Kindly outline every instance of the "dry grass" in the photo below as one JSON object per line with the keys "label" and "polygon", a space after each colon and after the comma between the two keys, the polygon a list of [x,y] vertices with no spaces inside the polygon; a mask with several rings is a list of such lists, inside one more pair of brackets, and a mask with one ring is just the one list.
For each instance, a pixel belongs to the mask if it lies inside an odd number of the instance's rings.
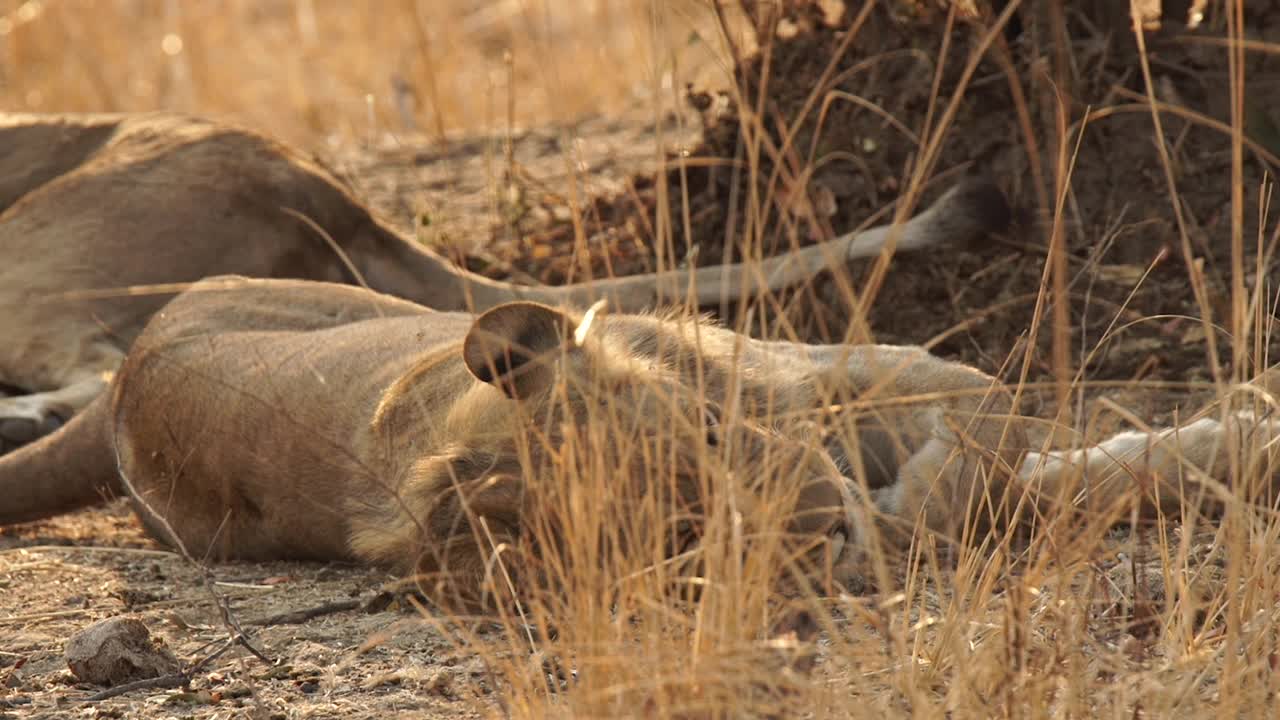
{"label": "dry grass", "polygon": [[506,129],[509,117],[522,126],[542,126],[596,113],[617,113],[672,85],[673,65],[691,41],[689,21],[669,25],[670,19],[708,14],[689,1],[665,3],[656,15],[645,0],[444,0],[387,0],[374,6],[330,0],[97,0],[87,3],[53,0],[23,0],[0,7],[0,102],[7,109],[33,111],[113,111],[180,110],[232,117],[296,141],[311,143],[335,133],[339,139],[364,138],[379,131],[437,133]]}
{"label": "dry grass", "polygon": [[[1036,519],[1027,534],[1000,534],[974,546],[953,548],[921,535],[904,562],[877,566],[880,594],[823,598],[807,592],[784,602],[774,591],[782,574],[779,547],[767,532],[744,538],[740,528],[776,526],[778,518],[742,517],[726,506],[708,514],[700,592],[690,593],[653,568],[661,547],[592,559],[587,549],[608,548],[628,519],[598,468],[573,501],[551,497],[547,510],[573,531],[563,552],[546,557],[560,588],[536,595],[503,616],[500,639],[476,634],[459,618],[435,619],[467,649],[484,657],[500,688],[495,711],[517,717],[933,716],[937,717],[1273,717],[1280,689],[1275,670],[1280,660],[1280,526],[1274,513],[1244,502],[1229,502],[1220,516],[1203,515],[1189,501],[1185,516],[1123,533],[1107,529],[1116,516],[1047,515]],[[324,2],[98,2],[91,13],[56,0],[29,0],[10,6],[0,43],[5,58],[0,103],[33,110],[136,110],[163,107],[231,115],[291,137],[364,136],[378,127],[436,133],[500,128],[509,115],[528,125],[560,121],[585,112],[613,112],[640,103],[669,103],[688,71],[680,51],[693,23],[709,39],[707,8],[694,3],[562,1],[538,3],[387,2],[375,13],[355,11],[356,5]],[[1262,260],[1244,254],[1242,193],[1267,190],[1243,187],[1239,167],[1246,162],[1242,78],[1234,69],[1231,293],[1228,317],[1217,317],[1205,296],[1167,155],[1170,201],[1209,339],[1213,322],[1228,326],[1231,340],[1205,357],[1225,406],[1245,401],[1229,388],[1277,359],[1266,355],[1276,290],[1248,268]],[[1066,256],[1061,250],[1073,151],[1083,127],[1064,115],[1052,134],[1025,124],[1023,142],[1054,148],[1057,159],[1043,205],[1050,251],[1025,352],[1008,359],[1024,381],[1037,333],[1053,334],[1059,422],[1090,436],[1086,420],[1065,413],[1085,383],[1067,351]],[[950,120],[949,98],[941,97],[905,192],[914,194],[933,170],[930,158]],[[765,134],[749,103],[741,103],[746,138],[745,167],[753,172]],[[806,610],[820,629],[820,648],[793,627],[796,607]],[[1240,38],[1243,0],[1226,2],[1225,38]],[[1155,135],[1163,133],[1145,52],[1142,63]],[[1232,486],[1239,495],[1262,479],[1237,466]],[[1065,78],[1071,59],[1064,47],[1048,70]],[[700,58],[708,68],[735,48],[719,47]],[[874,290],[845,298],[850,308],[874,299]],[[1000,17],[981,31],[998,47]],[[566,478],[598,462],[587,451]],[[752,198],[744,202],[746,221],[763,210]],[[1274,252],[1274,238],[1260,237],[1257,253]],[[804,671],[808,651],[822,658],[814,670]]]}

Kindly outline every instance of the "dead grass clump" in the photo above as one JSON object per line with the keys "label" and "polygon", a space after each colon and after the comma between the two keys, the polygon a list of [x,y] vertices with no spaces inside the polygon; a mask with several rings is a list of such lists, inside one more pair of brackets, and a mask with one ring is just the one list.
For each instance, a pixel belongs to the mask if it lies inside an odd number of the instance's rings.
{"label": "dead grass clump", "polygon": [[[825,536],[807,537],[791,529],[812,464],[797,461],[796,452],[813,453],[817,449],[786,441],[754,450],[736,429],[741,423],[781,418],[725,417],[713,427],[683,427],[690,420],[673,397],[657,430],[652,418],[637,417],[630,395],[612,396],[590,378],[567,378],[552,393],[593,398],[565,411],[587,415],[572,422],[552,411],[527,420],[546,431],[529,433],[521,463],[544,463],[553,482],[526,486],[520,536],[509,547],[493,544],[494,566],[488,587],[502,632],[496,637],[478,635],[465,620],[449,612],[435,620],[460,643],[480,655],[495,675],[504,712],[523,717],[724,717],[785,716],[797,711],[819,691],[808,672],[819,618],[829,617],[818,595],[832,584]],[[717,432],[717,443],[702,447],[706,432]]]}

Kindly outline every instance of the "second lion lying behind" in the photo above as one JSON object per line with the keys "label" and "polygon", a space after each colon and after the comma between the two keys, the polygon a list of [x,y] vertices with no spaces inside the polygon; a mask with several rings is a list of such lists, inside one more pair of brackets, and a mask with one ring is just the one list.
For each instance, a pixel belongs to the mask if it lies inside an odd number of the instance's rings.
{"label": "second lion lying behind", "polygon": [[[630,553],[649,565],[674,555],[693,556],[717,540],[708,517],[741,518],[745,538],[783,535],[778,564],[813,572],[832,567],[837,582],[852,575],[872,535],[896,543],[916,527],[958,536],[973,519],[1006,519],[1029,489],[1035,501],[1113,504],[1137,485],[1166,509],[1206,477],[1211,490],[1228,477],[1228,454],[1242,435],[1271,445],[1272,452],[1245,456],[1252,476],[1273,478],[1279,421],[1245,415],[1200,420],[1175,432],[1124,434],[1086,451],[1026,454],[1027,439],[1005,390],[976,370],[909,348],[882,346],[814,346],[756,341],[712,325],[657,316],[576,314],[525,301],[501,305],[479,316],[439,312],[352,287],[316,283],[218,278],[195,285],[156,314],[136,343],[110,390],[59,432],[0,459],[0,523],[34,519],[91,503],[108,490],[128,491],[151,533],[198,556],[251,559],[347,559],[382,564],[422,576],[425,589],[442,601],[482,605],[493,590],[498,556],[516,577],[534,577],[547,544],[585,543],[585,554]],[[927,400],[864,416],[852,409],[872,398],[912,399]]]}

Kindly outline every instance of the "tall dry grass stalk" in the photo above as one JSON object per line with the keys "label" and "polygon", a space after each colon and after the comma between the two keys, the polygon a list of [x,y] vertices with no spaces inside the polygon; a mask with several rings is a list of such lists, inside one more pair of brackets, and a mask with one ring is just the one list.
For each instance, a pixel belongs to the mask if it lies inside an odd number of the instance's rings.
{"label": "tall dry grass stalk", "polygon": [[[533,526],[542,577],[514,598],[496,568],[502,633],[481,633],[472,618],[425,613],[463,648],[484,658],[497,684],[495,712],[514,717],[1274,717],[1280,689],[1280,526],[1273,510],[1247,501],[1273,467],[1232,467],[1234,498],[1218,515],[1205,514],[1190,496],[1181,516],[1119,536],[1111,526],[1133,518],[1131,506],[1029,514],[1026,523],[959,545],[920,533],[902,561],[873,555],[867,573],[878,593],[824,597],[796,580],[795,564],[781,537],[789,469],[770,466],[764,502],[740,503],[730,457],[708,458],[704,468],[709,500],[699,547],[669,562],[663,457],[653,457],[653,491],[639,494],[611,483],[617,462],[598,433],[628,433],[606,403],[587,434],[567,439],[558,468],[562,482],[539,490],[540,523]],[[0,102],[12,109],[127,110],[168,107],[234,115],[289,136],[339,132],[361,137],[373,127],[416,127],[427,134],[482,127],[491,120],[485,93],[514,98],[518,120],[535,124],[620,107],[638,96],[657,106],[677,102],[665,72],[689,18],[721,17],[702,41],[726,58],[755,46],[768,55],[771,35],[752,37],[721,7],[645,2],[396,2],[371,13],[354,4],[321,2],[98,2],[91,13],[55,0],[28,0],[9,6],[0,30],[5,66]],[[1265,400],[1234,385],[1278,360],[1266,355],[1278,291],[1260,271],[1277,238],[1258,237],[1256,258],[1244,255],[1243,194],[1271,188],[1243,188],[1244,137],[1243,0],[1228,1],[1226,49],[1232,56],[1232,247],[1229,346],[1217,347],[1214,316],[1178,201],[1178,180],[1167,151],[1145,49],[1141,57],[1153,134],[1210,348],[1208,358],[1224,413],[1247,404],[1266,412]],[[1043,323],[1054,339],[1052,364],[1061,408],[1086,384],[1087,356],[1071,358],[1064,226],[1075,148],[1105,108],[1074,119],[1055,96],[1052,128],[1037,130],[1024,91],[1013,92],[1051,247],[1025,352],[1009,359],[1020,394]],[[1019,88],[999,33],[1018,1],[980,27],[977,54],[939,61],[966,63],[962,87],[931,110],[899,214],[905,216],[928,177],[968,80],[987,49]],[[806,159],[806,148],[772,147],[762,98],[737,96],[744,141],[733,172],[761,173],[761,157]],[[735,200],[739,254],[757,254],[777,199],[750,182],[750,196]],[[687,197],[663,196],[654,221],[659,257],[670,263],[670,203],[687,207]],[[864,289],[842,284],[845,305],[864,314],[891,259],[884,256]],[[1089,436],[1091,414],[1060,415],[1074,434]],[[1062,85],[1070,47],[1058,46],[1052,76]],[[832,98],[819,86],[804,111],[820,114]],[[1039,148],[1049,147],[1055,161],[1044,171]]]}

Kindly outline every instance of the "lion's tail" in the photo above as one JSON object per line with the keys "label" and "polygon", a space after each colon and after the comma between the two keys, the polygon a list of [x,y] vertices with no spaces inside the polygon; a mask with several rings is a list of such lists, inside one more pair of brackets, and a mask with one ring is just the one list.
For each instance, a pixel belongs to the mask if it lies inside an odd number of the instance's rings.
{"label": "lion's tail", "polygon": [[0,525],[41,519],[100,502],[121,492],[109,431],[110,393],[103,393],[59,430],[0,458]]}

